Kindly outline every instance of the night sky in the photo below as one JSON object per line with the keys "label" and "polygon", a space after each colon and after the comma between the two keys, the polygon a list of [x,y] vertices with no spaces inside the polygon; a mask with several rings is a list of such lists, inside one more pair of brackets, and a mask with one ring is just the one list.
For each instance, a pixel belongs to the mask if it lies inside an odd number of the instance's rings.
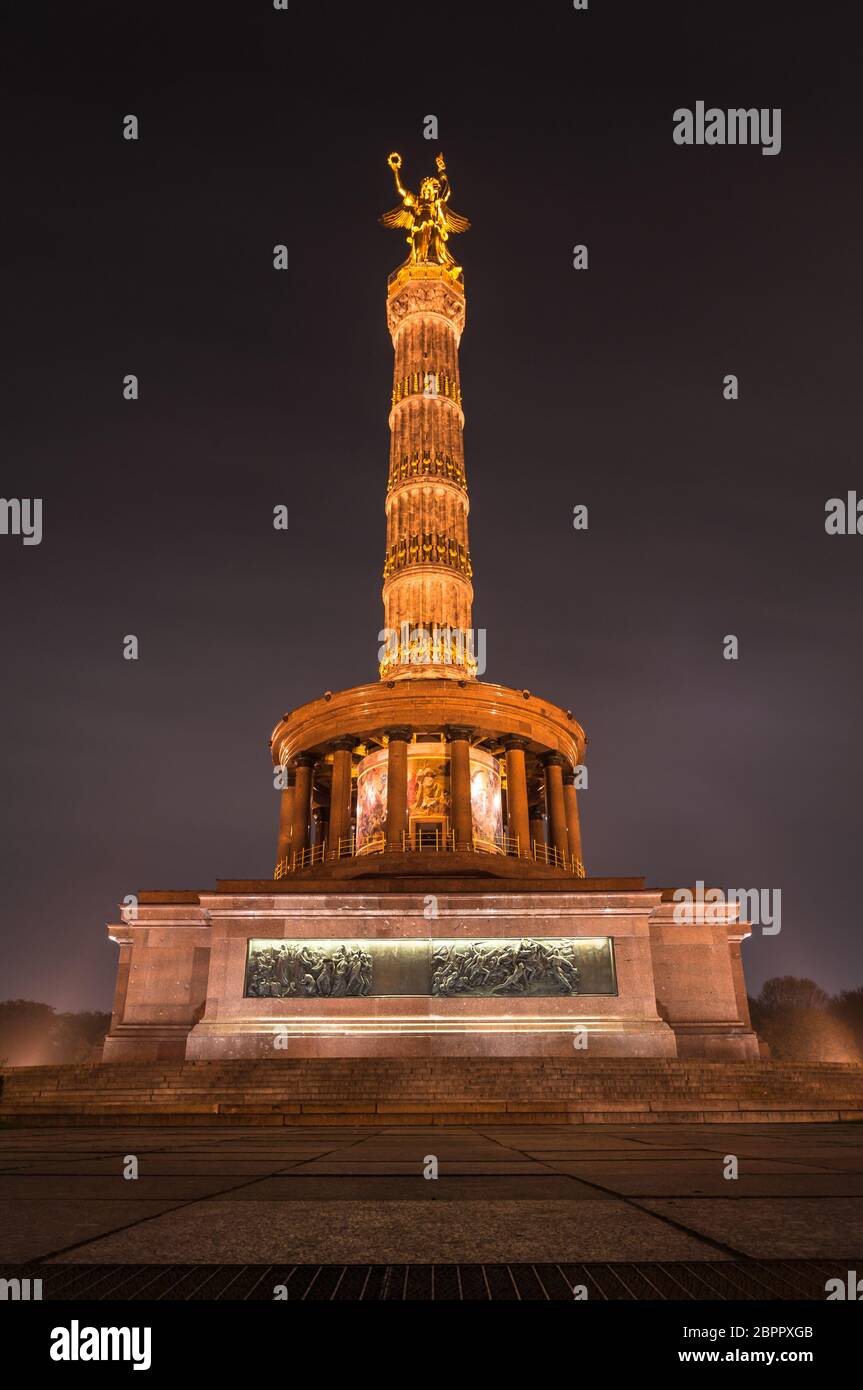
{"label": "night sky", "polygon": [[[19,5],[8,23],[4,170],[6,255],[3,496],[43,497],[42,545],[2,535],[2,997],[31,997],[65,1008],[109,1007],[117,956],[103,929],[126,893],[272,875],[278,810],[266,740],[282,713],[329,690],[376,679],[392,353],[385,317],[386,276],[405,256],[402,234],[381,229],[376,218],[396,201],[386,155],[400,149],[409,188],[444,150],[458,209],[474,226],[451,244],[466,273],[467,323],[461,354],[476,626],[487,629],[488,677],[571,708],[589,735],[590,790],[580,796],[588,873],[782,891],[782,931],[744,947],[750,990],[773,974],[807,974],[831,990],[863,984],[859,907],[862,538],[825,534],[825,501],[863,487],[859,445],[860,293],[859,47],[829,8],[803,3],[570,4],[335,5],[319,0],[166,4]],[[698,102],[782,109],[782,150],[674,145],[673,110]],[[290,270],[272,269],[274,244],[288,244]],[[574,505],[589,506],[588,532],[572,530]],[[572,269],[574,244],[588,245],[589,271]],[[126,113],[140,118],[138,142],[121,138]],[[125,374],[139,375],[140,400],[123,400]],[[124,635],[139,636],[140,660],[123,660]],[[724,635],[739,636],[740,660],[723,660]],[[725,374],[739,376],[740,400],[723,400]],[[424,115],[440,120],[439,142],[422,139]],[[272,529],[275,505],[289,506],[289,531]]]}

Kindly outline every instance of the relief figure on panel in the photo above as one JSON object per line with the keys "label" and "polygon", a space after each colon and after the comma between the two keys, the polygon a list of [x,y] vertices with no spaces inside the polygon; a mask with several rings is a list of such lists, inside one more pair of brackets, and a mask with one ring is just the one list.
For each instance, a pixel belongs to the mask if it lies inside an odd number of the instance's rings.
{"label": "relief figure on panel", "polygon": [[251,952],[248,965],[246,997],[322,997],[326,998],[366,996],[372,992],[372,955],[361,946],[323,946],[311,943],[283,943]]}
{"label": "relief figure on panel", "polygon": [[564,941],[549,943],[523,939],[519,942],[467,942],[437,947],[432,954],[432,995],[447,997],[461,994],[489,996],[546,995],[568,995],[578,993],[579,972],[575,962],[575,950],[572,942]]}

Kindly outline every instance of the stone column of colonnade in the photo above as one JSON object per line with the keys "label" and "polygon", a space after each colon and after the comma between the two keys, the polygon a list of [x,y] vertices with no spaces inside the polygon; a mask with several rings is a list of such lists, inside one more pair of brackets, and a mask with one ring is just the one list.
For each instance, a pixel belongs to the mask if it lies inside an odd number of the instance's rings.
{"label": "stone column of colonnade", "polygon": [[338,857],[341,842],[347,842],[350,838],[352,778],[352,759],[354,740],[346,737],[335,741],[332,746],[333,756],[327,857]]}
{"label": "stone column of colonnade", "polygon": [[289,860],[311,846],[313,834],[316,846],[326,840],[328,857],[336,857],[340,841],[346,843],[350,838],[352,801],[352,760],[354,739],[346,737],[337,740],[331,745],[333,757],[330,803],[328,818],[325,806],[313,805],[314,779],[318,759],[310,754],[300,754],[286,770],[286,785],[281,794],[277,863]]}
{"label": "stone column of colonnade", "polygon": [[445,731],[449,744],[450,764],[451,826],[456,850],[473,848],[473,825],[471,795],[470,752],[472,730],[459,727],[449,727]]}
{"label": "stone column of colonnade", "polygon": [[[476,664],[464,634],[471,632],[473,595],[467,521],[469,506],[464,468],[463,427],[458,351],[465,313],[463,288],[442,266],[420,264],[406,268],[394,277],[388,296],[388,324],[394,348],[390,465],[386,505],[387,533],[383,591],[385,629],[397,635],[381,665],[381,678],[427,675],[474,676]],[[461,635],[451,642],[435,636],[449,630]],[[410,647],[410,634],[426,634]]]}
{"label": "stone column of colonnade", "polygon": [[[581,864],[582,857],[580,828],[574,770],[564,756],[551,751],[543,759],[546,810],[548,814],[548,842],[564,856]],[[507,826],[509,837],[518,840],[519,853],[530,853],[533,840],[543,845],[546,841],[546,823],[538,807],[530,807],[525,765],[526,740],[512,735],[504,741],[507,773]]]}
{"label": "stone column of colonnade", "polygon": [[293,806],[295,787],[295,772],[293,768],[285,768],[285,785],[281,791],[279,825],[277,852],[277,863],[282,863],[290,854],[292,834]]}
{"label": "stone column of colonnade", "polygon": [[315,759],[308,755],[300,755],[294,762],[295,781],[292,812],[291,855],[308,848],[310,839],[311,797]]}
{"label": "stone column of colonnade", "polygon": [[580,873],[583,869],[581,834],[577,795],[575,784],[575,771],[569,766],[563,773],[563,786],[566,820],[570,855],[581,867]]}
{"label": "stone column of colonnade", "polygon": [[507,792],[507,828],[510,838],[517,841],[519,855],[529,853],[531,842],[529,805],[525,761],[525,755],[528,740],[511,735],[504,743],[506,762]]}
{"label": "stone column of colonnade", "polygon": [[569,841],[566,817],[562,775],[567,760],[560,754],[552,752],[544,756],[543,761],[545,772],[546,804],[548,814],[549,834],[550,844],[566,859],[569,849]]}
{"label": "stone column of colonnade", "polygon": [[403,837],[407,827],[407,787],[408,781],[407,748],[412,736],[411,729],[398,727],[388,730],[387,783],[387,813],[385,839],[387,850],[402,850],[404,841]]}

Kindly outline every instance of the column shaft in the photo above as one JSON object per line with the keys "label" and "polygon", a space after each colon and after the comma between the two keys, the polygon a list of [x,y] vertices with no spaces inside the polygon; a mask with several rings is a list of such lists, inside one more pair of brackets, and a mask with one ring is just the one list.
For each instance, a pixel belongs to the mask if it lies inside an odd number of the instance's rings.
{"label": "column shaft", "polygon": [[574,773],[570,771],[563,774],[564,797],[569,850],[571,857],[580,862],[582,861],[582,850],[579,814],[576,789],[574,783]]}
{"label": "column shaft", "polygon": [[508,835],[518,840],[518,854],[526,854],[530,852],[530,825],[525,760],[525,740],[511,739],[505,743],[506,755]]}
{"label": "column shaft", "polygon": [[410,731],[405,729],[394,729],[388,733],[386,849],[399,850],[403,849],[403,836],[407,826],[407,748],[410,737]]}
{"label": "column shaft", "polygon": [[295,787],[294,783],[295,779],[293,770],[287,770],[287,785],[281,790],[278,840],[277,849],[277,864],[285,859],[290,853],[293,811],[293,804]]}
{"label": "column shaft", "polygon": [[297,760],[295,766],[296,781],[294,791],[292,818],[291,853],[298,853],[309,846],[311,801],[314,760],[304,755]]}
{"label": "column shaft", "polygon": [[549,818],[549,832],[550,842],[565,859],[568,855],[569,845],[563,792],[562,769],[564,760],[560,754],[550,754],[544,758],[546,790],[546,802]]}
{"label": "column shaft", "polygon": [[471,799],[470,754],[470,743],[471,731],[458,728],[445,730],[449,740],[450,762],[450,779],[452,822],[456,849],[473,848],[473,825]]}
{"label": "column shaft", "polygon": [[342,740],[335,745],[333,755],[328,843],[328,857],[338,857],[340,840],[347,840],[350,834],[351,798],[352,741]]}

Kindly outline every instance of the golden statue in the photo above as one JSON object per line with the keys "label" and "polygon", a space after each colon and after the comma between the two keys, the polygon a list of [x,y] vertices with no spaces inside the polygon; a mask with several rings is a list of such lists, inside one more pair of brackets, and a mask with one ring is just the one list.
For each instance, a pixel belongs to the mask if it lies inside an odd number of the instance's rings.
{"label": "golden statue", "polygon": [[462,267],[457,265],[447,246],[450,233],[460,233],[469,229],[470,223],[467,218],[451,210],[448,205],[451,193],[444,157],[440,152],[436,157],[438,176],[422,178],[418,196],[403,188],[399,174],[402,162],[400,155],[396,151],[388,156],[388,163],[394,174],[396,189],[402,203],[381,216],[379,221],[388,228],[407,228],[410,253],[404,265],[430,263],[444,266],[455,280],[462,274]]}

